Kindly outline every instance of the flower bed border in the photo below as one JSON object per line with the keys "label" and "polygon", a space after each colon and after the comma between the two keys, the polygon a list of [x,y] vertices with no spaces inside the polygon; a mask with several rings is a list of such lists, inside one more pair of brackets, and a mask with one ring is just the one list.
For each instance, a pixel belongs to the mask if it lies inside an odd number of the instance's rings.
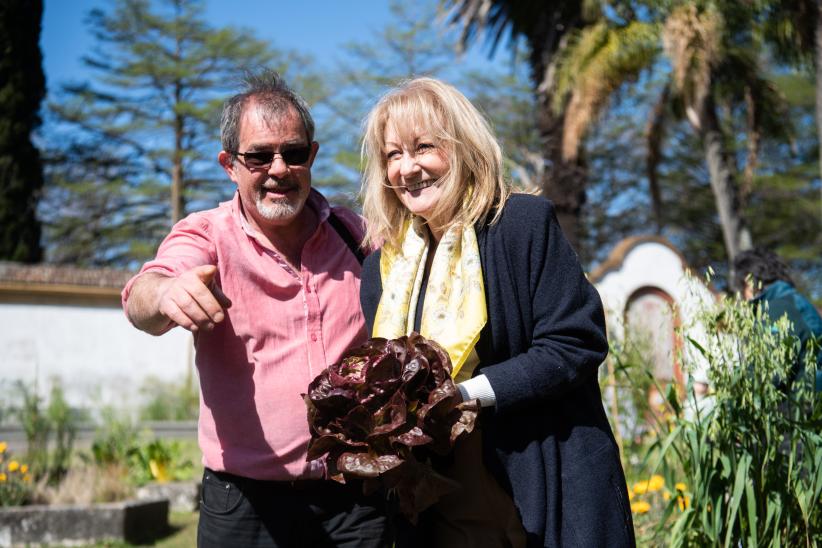
{"label": "flower bed border", "polygon": [[88,505],[37,505],[0,508],[0,546],[12,546],[34,544],[69,544],[92,543],[103,541],[123,541],[131,543],[143,543],[152,541],[168,533],[170,529],[168,520],[169,510],[169,499],[146,499]]}

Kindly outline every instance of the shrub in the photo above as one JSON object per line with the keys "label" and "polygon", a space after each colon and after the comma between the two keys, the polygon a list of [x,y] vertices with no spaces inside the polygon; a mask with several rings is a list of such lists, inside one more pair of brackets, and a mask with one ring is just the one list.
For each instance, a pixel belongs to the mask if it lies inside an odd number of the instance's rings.
{"label": "shrub", "polygon": [[[27,459],[30,464],[31,472],[35,480],[44,479],[53,484],[58,483],[67,471],[72,456],[73,444],[76,435],[77,413],[66,402],[62,388],[58,379],[53,379],[48,405],[44,407],[44,401],[37,392],[36,385],[31,388],[21,381],[16,383],[22,401],[20,407],[13,409],[22,426],[27,438]],[[50,444],[54,449],[49,451]]]}
{"label": "shrub", "polygon": [[145,439],[145,434],[141,434],[128,416],[111,408],[106,408],[101,412],[102,422],[97,431],[91,448],[94,464],[101,469],[111,468],[110,476],[119,470],[122,476],[121,481],[138,486],[154,481],[163,482],[190,479],[194,472],[194,465],[179,441],[173,440]]}
{"label": "shrub", "polygon": [[181,443],[175,440],[169,441],[154,439],[134,448],[130,455],[130,477],[135,484],[141,485],[154,481],[161,483],[191,479],[194,473],[194,466],[191,460],[187,458]]}
{"label": "shrub", "polygon": [[[688,414],[676,390],[668,390],[668,399],[673,415],[652,446],[647,458],[670,485],[680,477],[690,490],[668,500],[656,531],[658,536],[668,536],[669,545],[780,546],[815,545],[822,541],[822,438],[818,432],[822,410],[819,394],[814,392],[815,365],[812,352],[807,353],[801,375],[792,379],[801,350],[786,319],[771,324],[763,310],[757,310],[739,299],[726,299],[713,309],[701,311],[698,318],[708,335],[703,342],[686,337],[686,342],[706,360],[712,393]],[[687,389],[691,403],[696,401],[690,380]]]}
{"label": "shrub", "polygon": [[30,500],[32,496],[32,477],[29,465],[14,459],[8,450],[8,444],[4,441],[0,441],[0,506],[12,506],[24,504]]}
{"label": "shrub", "polygon": [[154,377],[148,377],[139,391],[148,398],[140,411],[140,419],[150,421],[174,421],[197,420],[199,411],[199,394],[195,383],[188,379],[178,383],[171,383],[162,381]]}

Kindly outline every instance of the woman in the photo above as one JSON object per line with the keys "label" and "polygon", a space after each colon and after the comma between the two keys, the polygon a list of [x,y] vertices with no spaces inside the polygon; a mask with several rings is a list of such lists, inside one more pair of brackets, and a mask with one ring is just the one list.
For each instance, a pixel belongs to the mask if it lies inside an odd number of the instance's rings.
{"label": "woman", "polygon": [[363,189],[368,242],[383,248],[366,259],[362,274],[361,301],[372,336],[395,338],[415,330],[445,346],[451,358],[455,377],[464,399],[479,399],[482,406],[481,431],[456,446],[452,461],[440,469],[461,483],[462,488],[421,515],[412,545],[429,546],[627,546],[635,544],[627,492],[618,450],[603,409],[596,371],[608,352],[602,306],[596,290],[585,279],[576,256],[562,234],[549,201],[530,195],[512,195],[503,177],[501,151],[485,119],[457,89],[434,79],[419,78],[405,83],[382,98],[366,119],[363,153],[366,164]]}

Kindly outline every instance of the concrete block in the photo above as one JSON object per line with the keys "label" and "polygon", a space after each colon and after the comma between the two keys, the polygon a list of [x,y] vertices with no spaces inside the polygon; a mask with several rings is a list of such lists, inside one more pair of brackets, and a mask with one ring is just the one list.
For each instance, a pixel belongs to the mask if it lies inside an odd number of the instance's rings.
{"label": "concrete block", "polygon": [[139,499],[149,499],[164,498],[169,500],[172,511],[185,512],[191,512],[199,509],[200,493],[201,486],[200,481],[180,481],[165,483],[151,483],[138,488],[135,496]]}
{"label": "concrete block", "polygon": [[0,547],[22,546],[46,544],[72,545],[94,543],[102,541],[125,541],[131,543],[144,543],[153,541],[169,532],[169,501],[165,499],[146,499],[88,505],[40,505],[0,508]]}

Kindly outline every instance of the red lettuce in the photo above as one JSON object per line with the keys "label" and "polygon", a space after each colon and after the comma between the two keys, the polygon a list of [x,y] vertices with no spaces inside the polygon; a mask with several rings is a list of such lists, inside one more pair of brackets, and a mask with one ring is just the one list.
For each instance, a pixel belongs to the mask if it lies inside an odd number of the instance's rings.
{"label": "red lettuce", "polygon": [[360,347],[351,350],[337,363],[330,366],[311,382],[304,397],[308,410],[308,420],[312,437],[308,449],[309,461],[326,455],[330,478],[343,483],[354,478],[364,479],[363,487],[367,493],[382,488],[396,496],[400,510],[414,522],[419,512],[456,487],[454,482],[436,474],[426,462],[431,453],[442,455],[448,454],[459,437],[472,431],[477,417],[477,401],[463,402],[451,377],[451,364],[447,352],[433,341],[412,332],[410,336],[389,340],[374,337]]}

